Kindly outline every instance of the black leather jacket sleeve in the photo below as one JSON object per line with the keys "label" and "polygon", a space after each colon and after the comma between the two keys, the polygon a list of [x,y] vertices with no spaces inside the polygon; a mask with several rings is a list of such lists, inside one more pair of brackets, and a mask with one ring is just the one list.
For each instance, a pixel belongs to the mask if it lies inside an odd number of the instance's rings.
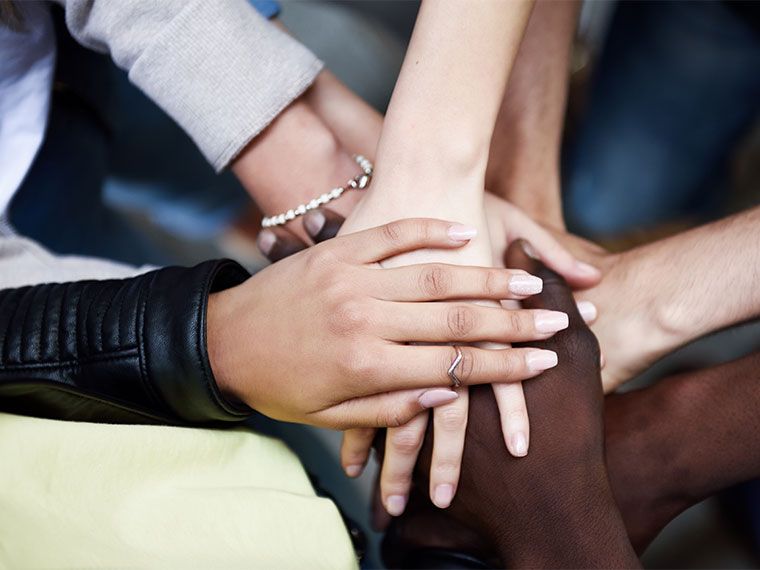
{"label": "black leather jacket sleeve", "polygon": [[20,414],[89,421],[193,424],[246,419],[253,413],[250,408],[225,401],[217,388],[209,362],[206,343],[206,312],[209,293],[242,283],[249,275],[239,264],[228,260],[204,262],[192,268],[168,267],[128,279],[45,284],[0,291],[0,409]]}

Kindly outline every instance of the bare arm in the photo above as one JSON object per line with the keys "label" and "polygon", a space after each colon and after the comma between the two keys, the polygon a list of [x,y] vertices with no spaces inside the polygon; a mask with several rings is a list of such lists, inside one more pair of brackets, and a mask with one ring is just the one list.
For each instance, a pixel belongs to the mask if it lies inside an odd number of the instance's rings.
{"label": "bare arm", "polygon": [[560,145],[567,91],[570,50],[580,4],[575,1],[536,0],[500,109],[492,142],[486,181],[486,188],[518,206],[540,223],[562,229],[565,225],[562,216],[559,170]]}

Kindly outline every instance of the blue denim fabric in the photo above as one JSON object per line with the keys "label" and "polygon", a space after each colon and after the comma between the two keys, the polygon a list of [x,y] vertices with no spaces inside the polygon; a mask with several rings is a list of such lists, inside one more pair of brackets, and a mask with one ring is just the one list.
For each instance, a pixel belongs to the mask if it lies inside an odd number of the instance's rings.
{"label": "blue denim fabric", "polygon": [[614,19],[592,91],[588,115],[563,164],[566,219],[572,230],[589,236],[610,236],[654,224],[688,212],[706,218],[716,217],[727,155],[751,125],[760,108],[760,38],[754,28],[720,2],[620,2]]}

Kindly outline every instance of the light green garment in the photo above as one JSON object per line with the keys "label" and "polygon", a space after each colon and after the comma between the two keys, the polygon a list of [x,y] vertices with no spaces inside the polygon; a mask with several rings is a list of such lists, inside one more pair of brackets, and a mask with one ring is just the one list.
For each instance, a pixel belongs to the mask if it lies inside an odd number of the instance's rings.
{"label": "light green garment", "polygon": [[297,457],[282,442],[243,429],[216,430],[154,426],[131,426],[68,422],[0,414],[0,568],[270,568],[357,568],[350,540],[334,503],[316,496]]}

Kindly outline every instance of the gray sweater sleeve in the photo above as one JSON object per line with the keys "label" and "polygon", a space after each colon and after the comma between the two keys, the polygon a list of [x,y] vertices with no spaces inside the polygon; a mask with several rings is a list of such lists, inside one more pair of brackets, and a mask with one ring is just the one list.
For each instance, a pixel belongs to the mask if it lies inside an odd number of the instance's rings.
{"label": "gray sweater sleeve", "polygon": [[168,113],[188,133],[217,172],[222,169],[291,102],[309,87],[323,66],[310,51],[265,19],[245,0],[55,0],[65,8],[67,27],[78,41],[89,48],[110,54],[116,64],[128,72],[130,80]]}

